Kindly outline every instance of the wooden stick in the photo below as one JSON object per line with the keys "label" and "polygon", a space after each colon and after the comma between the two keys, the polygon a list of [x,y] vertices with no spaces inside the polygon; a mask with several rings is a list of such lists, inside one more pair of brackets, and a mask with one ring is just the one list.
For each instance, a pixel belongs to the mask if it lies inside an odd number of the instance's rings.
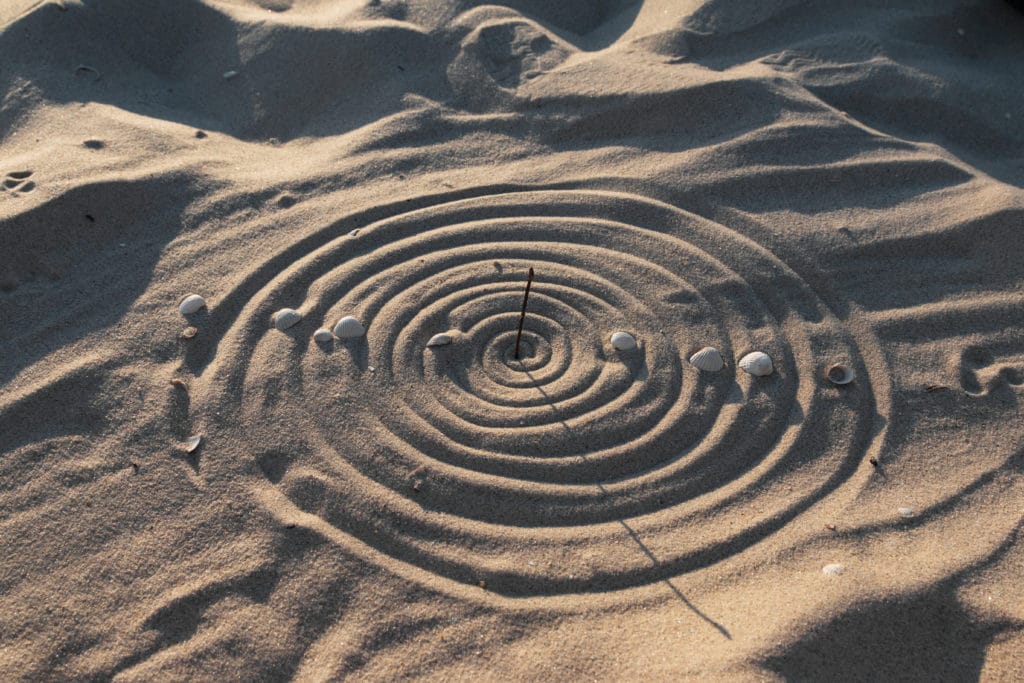
{"label": "wooden stick", "polygon": [[534,271],[532,267],[528,270],[528,276],[521,313],[519,321],[515,347],[514,357],[517,361],[519,359],[520,343],[526,313],[527,303],[531,285],[534,275]]}

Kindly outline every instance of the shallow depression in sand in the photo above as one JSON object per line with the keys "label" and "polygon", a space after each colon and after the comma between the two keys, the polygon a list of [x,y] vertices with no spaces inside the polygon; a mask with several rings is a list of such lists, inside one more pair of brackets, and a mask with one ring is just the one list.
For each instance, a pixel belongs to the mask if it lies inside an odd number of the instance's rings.
{"label": "shallow depression in sand", "polygon": [[[351,236],[352,217],[324,230],[338,233],[279,273],[247,303],[227,334],[253,353],[219,359],[223,391],[242,380],[239,439],[246,439],[246,425],[269,426],[288,438],[251,444],[258,459],[284,461],[270,485],[298,510],[314,515],[342,538],[356,539],[372,557],[384,556],[425,569],[438,579],[473,584],[485,579],[490,590],[513,596],[613,590],[648,583],[707,565],[781,530],[797,515],[847,482],[871,442],[872,391],[854,340],[812,289],[772,253],[725,227],[642,197],[598,192],[525,191],[426,199],[416,209],[368,220]],[[353,315],[366,326],[366,336],[325,345],[308,341],[314,328],[330,325],[343,315]],[[755,348],[775,359],[775,373],[764,378],[736,372],[736,359]],[[285,304],[305,311],[302,324],[283,332],[252,323]],[[720,348],[728,363],[722,372],[704,374],[686,362],[693,348]],[[837,357],[860,369],[856,384],[840,388],[822,380],[822,369]],[[512,357],[527,271],[536,269],[518,359]],[[609,341],[614,330],[630,330],[638,348],[620,352]],[[451,332],[452,344],[428,348],[426,342],[439,332]]]}

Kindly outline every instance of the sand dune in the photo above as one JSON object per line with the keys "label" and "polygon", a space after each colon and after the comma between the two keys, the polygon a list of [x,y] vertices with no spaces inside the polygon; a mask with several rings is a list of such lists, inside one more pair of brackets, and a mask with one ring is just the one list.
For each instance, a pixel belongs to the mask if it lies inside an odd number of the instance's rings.
{"label": "sand dune", "polygon": [[[0,335],[0,671],[4,680],[639,680],[1014,680],[1024,677],[1024,550],[1020,538],[1024,507],[1024,61],[1019,56],[1024,17],[1005,2],[824,3],[813,2],[354,0],[57,0],[13,2],[0,10]],[[348,315],[360,320],[366,335],[315,343],[311,336]],[[773,374],[752,377],[736,365],[752,349],[772,356]],[[726,367],[702,372],[688,358],[704,345],[721,350]],[[518,360],[513,351],[528,268],[535,269]],[[279,331],[271,319],[283,307],[301,312],[300,323]],[[833,363],[850,367],[856,379],[838,386],[825,377]],[[183,317],[177,302],[194,292],[207,306]],[[610,345],[618,329],[638,339],[632,352]],[[427,348],[438,332],[452,343]]]}

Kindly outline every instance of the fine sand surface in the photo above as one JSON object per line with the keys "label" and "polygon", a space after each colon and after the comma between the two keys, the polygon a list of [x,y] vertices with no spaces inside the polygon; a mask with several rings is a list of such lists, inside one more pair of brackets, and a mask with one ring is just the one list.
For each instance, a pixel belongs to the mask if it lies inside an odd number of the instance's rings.
{"label": "fine sand surface", "polygon": [[[368,0],[3,0],[0,16],[0,680],[665,680],[1024,680],[1024,16],[1001,0],[893,2],[742,0]],[[311,335],[351,314],[366,327],[365,337],[316,343]],[[687,363],[692,348],[717,346],[727,366],[705,373]],[[772,355],[775,373],[753,378],[736,364],[751,349]],[[535,268],[519,361],[511,357],[528,268]],[[300,324],[277,331],[270,316],[285,306],[302,312]],[[853,383],[836,387],[822,376],[836,362],[856,372]],[[617,329],[635,335],[638,349],[618,352],[608,339]],[[177,302],[195,292],[208,306],[184,317]],[[426,340],[444,331],[453,343],[427,349]]]}

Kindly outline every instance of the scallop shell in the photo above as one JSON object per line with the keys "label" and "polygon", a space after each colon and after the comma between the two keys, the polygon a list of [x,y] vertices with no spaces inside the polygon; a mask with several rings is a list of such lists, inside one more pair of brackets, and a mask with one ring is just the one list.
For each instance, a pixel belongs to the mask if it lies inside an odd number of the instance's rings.
{"label": "scallop shell", "polygon": [[285,330],[299,323],[302,319],[302,314],[297,310],[289,308],[283,308],[273,314],[272,319],[274,326],[279,330]]}
{"label": "scallop shell", "polygon": [[738,365],[741,369],[750,374],[756,376],[766,376],[772,374],[774,368],[772,359],[768,354],[758,351],[754,351],[745,355],[739,360]]}
{"label": "scallop shell", "polygon": [[827,369],[825,375],[826,379],[836,385],[846,385],[853,381],[855,377],[855,372],[851,367],[841,364],[834,364]]}
{"label": "scallop shell", "polygon": [[621,331],[617,331],[611,335],[610,340],[611,343],[614,348],[621,351],[629,351],[635,349],[637,345],[636,339],[629,333]]}
{"label": "scallop shell", "polygon": [[196,451],[199,447],[202,441],[201,435],[195,435],[186,440],[184,447],[185,451],[190,454]]}
{"label": "scallop shell", "polygon": [[452,336],[447,333],[439,333],[431,337],[426,344],[427,347],[436,347],[452,344]]}
{"label": "scallop shell", "polygon": [[340,339],[348,339],[362,337],[365,333],[365,329],[361,323],[352,316],[345,316],[338,321],[333,329],[333,334]]}
{"label": "scallop shell", "polygon": [[331,331],[325,328],[320,328],[313,333],[313,337],[314,341],[321,343],[329,342],[333,339],[333,335]]}
{"label": "scallop shell", "polygon": [[206,306],[206,303],[203,297],[197,294],[191,294],[184,297],[179,303],[179,311],[182,315],[187,316],[195,313]]}
{"label": "scallop shell", "polygon": [[721,370],[724,366],[724,360],[720,351],[713,347],[704,347],[689,357],[689,362],[695,367],[703,371],[715,372]]}

